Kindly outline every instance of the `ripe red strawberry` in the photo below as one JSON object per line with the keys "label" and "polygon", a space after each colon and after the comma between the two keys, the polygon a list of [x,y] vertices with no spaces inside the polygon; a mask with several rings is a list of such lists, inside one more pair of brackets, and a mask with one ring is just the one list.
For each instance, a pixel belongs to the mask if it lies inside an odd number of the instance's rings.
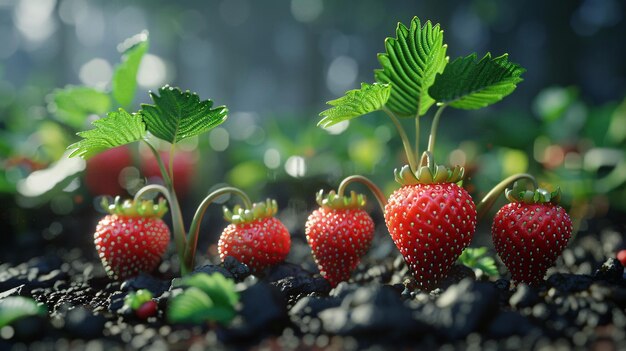
{"label": "ripe red strawberry", "polygon": [[325,198],[321,190],[317,195],[317,202],[321,206],[310,214],[305,225],[305,231],[308,242],[312,250],[313,256],[323,277],[328,280],[332,287],[343,281],[347,281],[365,253],[369,250],[374,233],[374,223],[369,215],[363,208],[365,204],[365,197],[352,192],[350,197],[338,196],[332,190]]}
{"label": "ripe red strawberry", "polygon": [[276,201],[269,199],[265,202],[255,203],[251,209],[244,209],[236,205],[232,212],[224,206],[224,216],[231,224],[224,229],[218,243],[218,251],[223,262],[227,256],[232,256],[249,267],[253,272],[257,272],[283,261],[289,253],[291,242],[290,235],[287,229],[279,220],[274,217],[277,211]]}
{"label": "ripe red strawberry", "polygon": [[567,244],[572,230],[572,224],[569,216],[563,208],[558,205],[560,194],[560,190],[550,193],[542,189],[534,191],[526,191],[506,190],[506,196],[512,202],[502,207],[496,214],[492,227],[492,233],[494,245],[498,254],[511,273],[513,281],[529,284],[535,284],[542,281],[548,268],[552,266]]}
{"label": "ripe red strawberry", "polygon": [[385,221],[392,238],[408,265],[417,282],[419,288],[427,291],[436,288],[439,282],[446,277],[451,267],[463,251],[470,243],[476,227],[476,212],[475,205],[467,191],[456,184],[463,176],[463,169],[457,166],[452,172],[443,166],[433,167],[423,166],[416,175],[405,166],[395,177],[403,186],[392,194],[385,209]]}
{"label": "ripe red strawberry", "polygon": [[170,230],[161,218],[167,210],[165,200],[160,200],[157,205],[150,201],[144,201],[136,202],[127,200],[122,203],[118,197],[113,205],[109,206],[107,200],[102,205],[107,208],[110,214],[99,221],[94,236],[95,246],[106,272],[111,278],[122,280],[135,276],[140,272],[150,272],[156,268],[170,241]]}
{"label": "ripe red strawberry", "polygon": [[626,266],[626,249],[624,250],[622,250],[617,253],[616,257],[625,268]]}
{"label": "ripe red strawberry", "polygon": [[149,300],[151,301],[144,302],[139,308],[135,310],[135,315],[140,319],[145,320],[148,318],[156,315],[158,311],[158,304],[153,300]]}

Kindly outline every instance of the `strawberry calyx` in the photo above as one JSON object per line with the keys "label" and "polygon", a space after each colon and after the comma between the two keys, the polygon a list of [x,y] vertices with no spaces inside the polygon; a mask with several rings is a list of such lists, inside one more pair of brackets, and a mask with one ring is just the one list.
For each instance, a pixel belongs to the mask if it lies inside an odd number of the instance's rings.
{"label": "strawberry calyx", "polygon": [[348,209],[360,209],[366,206],[366,198],[363,194],[359,194],[354,191],[350,191],[350,196],[341,195],[337,194],[334,190],[329,191],[328,194],[324,195],[324,191],[320,190],[316,195],[316,201],[320,206],[320,207],[337,210]]}
{"label": "strawberry calyx", "polygon": [[251,208],[244,208],[239,205],[235,205],[232,211],[225,206],[223,208],[224,218],[229,222],[236,224],[243,224],[266,218],[271,218],[276,214],[278,209],[277,202],[272,199],[268,199],[264,202],[254,203]]}
{"label": "strawberry calyx", "polygon": [[505,191],[505,197],[511,202],[519,202],[527,204],[545,204],[550,203],[556,205],[560,204],[561,195],[561,191],[559,187],[558,187],[552,192],[542,188],[538,188],[531,190],[522,189],[515,184],[514,184],[512,188]]}
{"label": "strawberry calyx", "polygon": [[394,179],[403,186],[409,185],[428,184],[457,183],[463,179],[465,171],[463,167],[458,165],[452,168],[436,164],[432,155],[429,151],[424,152],[420,166],[415,170],[414,172],[408,164],[399,169],[394,170]]}
{"label": "strawberry calyx", "polygon": [[162,218],[168,210],[166,199],[160,198],[156,204],[153,200],[133,200],[127,199],[122,202],[121,197],[117,196],[112,204],[110,204],[108,198],[104,197],[101,203],[102,208],[106,210],[109,214],[113,214],[128,217],[157,218]]}

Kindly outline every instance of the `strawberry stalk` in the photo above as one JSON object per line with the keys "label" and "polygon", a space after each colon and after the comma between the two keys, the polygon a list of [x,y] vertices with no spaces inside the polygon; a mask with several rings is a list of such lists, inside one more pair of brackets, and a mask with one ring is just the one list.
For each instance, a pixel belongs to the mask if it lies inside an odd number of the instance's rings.
{"label": "strawberry stalk", "polygon": [[477,212],[477,218],[479,221],[484,217],[494,204],[498,197],[509,187],[516,182],[520,180],[525,179],[531,182],[535,190],[538,188],[538,184],[536,180],[531,174],[521,173],[510,176],[503,180],[490,190],[476,206]]}
{"label": "strawberry stalk", "polygon": [[245,209],[252,209],[253,205],[249,197],[240,189],[233,187],[224,187],[216,190],[209,194],[201,203],[197,209],[192,221],[189,232],[189,236],[183,258],[184,265],[188,267],[193,267],[197,245],[197,242],[199,234],[199,228],[203,217],[209,205],[222,196],[229,194],[237,195],[242,199]]}
{"label": "strawberry stalk", "polygon": [[431,129],[429,139],[428,145],[428,149],[427,150],[431,153],[433,153],[436,139],[436,135],[440,118],[443,111],[447,105],[446,104],[442,104],[436,112],[434,116],[433,121],[431,125]]}
{"label": "strawberry stalk", "polygon": [[353,175],[344,179],[340,184],[338,188],[338,196],[343,198],[345,191],[346,187],[351,183],[356,182],[363,184],[373,193],[376,198],[381,209],[381,212],[384,213],[387,200],[385,196],[378,186],[366,177],[359,175]]}
{"label": "strawberry stalk", "polygon": [[[417,169],[416,164],[417,159],[415,155],[412,150],[411,144],[405,131],[400,122],[393,112],[386,107],[383,107],[382,110],[389,116],[397,130],[402,141],[405,151],[409,165],[409,166],[413,172]],[[416,133],[419,134],[419,131]]]}

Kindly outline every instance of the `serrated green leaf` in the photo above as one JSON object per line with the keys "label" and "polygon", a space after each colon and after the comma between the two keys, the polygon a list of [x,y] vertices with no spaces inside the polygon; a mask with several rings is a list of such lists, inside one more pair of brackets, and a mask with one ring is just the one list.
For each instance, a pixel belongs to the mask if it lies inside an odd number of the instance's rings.
{"label": "serrated green leaf", "polygon": [[488,276],[497,276],[498,272],[497,267],[495,261],[492,257],[484,257],[480,259],[477,261],[475,268],[480,270],[485,274]]}
{"label": "serrated green leaf", "polygon": [[148,33],[145,31],[126,40],[122,45],[126,47],[123,53],[121,61],[115,68],[112,80],[112,95],[121,107],[128,107],[132,102],[135,96],[137,85],[137,74],[142,58],[149,48]]}
{"label": "serrated green leaf", "polygon": [[94,128],[90,130],[77,133],[83,139],[69,146],[67,150],[72,150],[69,157],[79,156],[86,159],[103,151],[119,146],[141,140],[146,136],[146,127],[139,114],[130,114],[121,108],[117,111],[110,112],[106,117],[93,122]]}
{"label": "serrated green leaf", "polygon": [[148,131],[157,137],[171,143],[175,143],[183,139],[197,135],[210,130],[224,122],[226,120],[228,111],[225,106],[221,106],[211,109],[214,103],[210,100],[201,101],[195,93],[183,92],[178,88],[171,87],[167,85],[159,89],[159,95],[151,92],[150,95],[155,105],[146,104],[142,104],[142,108],[141,113],[147,126]]}
{"label": "serrated green leaf", "polygon": [[200,324],[210,321],[214,321],[226,324],[234,318],[235,314],[235,310],[230,306],[221,306],[215,303],[212,298],[199,288],[195,287],[190,287],[171,301],[169,305],[168,314],[169,321],[173,323],[187,323]]}
{"label": "serrated green leaf", "polygon": [[381,109],[389,99],[391,86],[387,84],[372,84],[362,83],[360,89],[351,90],[346,92],[344,96],[334,100],[327,102],[328,105],[335,106],[320,113],[320,116],[324,117],[317,125],[323,127],[328,127],[338,123],[344,121]]}
{"label": "serrated green leaf", "polygon": [[419,19],[415,17],[408,28],[399,22],[396,32],[396,38],[386,38],[385,43],[386,53],[379,54],[378,58],[382,68],[375,71],[375,77],[378,82],[389,83],[392,87],[390,97],[386,105],[390,110],[401,116],[408,116],[412,117],[418,115],[424,115],[435,101],[428,94],[429,87],[433,84],[436,74],[442,72],[448,61],[446,55],[447,45],[443,43],[443,31],[438,24],[434,25],[428,20],[422,27]]}
{"label": "serrated green leaf", "polygon": [[488,251],[487,247],[481,247],[477,248],[466,248],[458,258],[458,262],[472,269],[481,271],[485,274],[489,276],[496,276],[498,273],[495,261],[492,257],[488,256],[487,251]]}
{"label": "serrated green leaf", "polygon": [[48,109],[62,122],[76,129],[83,128],[86,120],[91,114],[101,115],[107,112],[111,106],[111,100],[108,94],[90,87],[78,87],[70,86],[63,89],[57,89],[52,92],[49,99]]}
{"label": "serrated green leaf", "polygon": [[31,316],[39,315],[45,313],[45,309],[43,306],[39,305],[32,299],[19,296],[9,296],[0,301],[0,329],[7,325],[8,325],[19,319]]}
{"label": "serrated green leaf", "polygon": [[497,102],[514,91],[518,83],[522,81],[521,75],[525,70],[519,65],[509,61],[507,54],[494,58],[488,52],[479,62],[475,53],[464,57],[458,58],[447,65],[443,73],[437,75],[435,82],[429,90],[430,95],[438,102],[443,103],[459,109],[478,109]]}
{"label": "serrated green leaf", "polygon": [[216,273],[209,275],[204,273],[195,274],[184,279],[184,285],[201,289],[204,292],[214,301],[215,305],[226,306],[230,306],[234,308],[238,301],[239,297],[235,290],[235,285],[233,281],[224,277],[222,274]]}

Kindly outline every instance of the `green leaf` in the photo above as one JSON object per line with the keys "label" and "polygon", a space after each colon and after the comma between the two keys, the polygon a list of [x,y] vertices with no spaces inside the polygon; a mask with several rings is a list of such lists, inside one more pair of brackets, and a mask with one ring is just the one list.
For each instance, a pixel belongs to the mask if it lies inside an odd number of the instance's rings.
{"label": "green leaf", "polygon": [[419,19],[415,17],[408,28],[399,22],[396,32],[396,38],[386,38],[385,43],[386,53],[379,54],[378,58],[382,68],[375,71],[375,77],[378,82],[392,84],[391,95],[386,107],[401,116],[409,116],[424,115],[435,101],[428,95],[428,88],[433,84],[436,74],[442,72],[448,61],[446,54],[447,45],[443,43],[443,31],[438,24],[434,25],[428,20],[422,27]]}
{"label": "green leaf", "polygon": [[221,106],[211,109],[214,103],[210,100],[201,101],[197,95],[188,91],[183,92],[178,88],[171,87],[167,85],[159,89],[159,95],[151,92],[150,95],[155,105],[143,104],[140,112],[147,126],[148,131],[157,137],[173,144],[183,139],[197,135],[207,131],[221,124],[226,120],[228,111],[225,106]]}
{"label": "green leaf", "polygon": [[120,64],[116,65],[112,80],[112,95],[117,102],[123,107],[128,107],[134,99],[137,86],[137,74],[142,58],[149,48],[148,33],[145,31],[128,39],[120,45],[125,47]]}
{"label": "green leaf", "polygon": [[476,53],[464,57],[458,58],[446,66],[445,70],[437,76],[434,84],[429,90],[430,95],[439,102],[461,109],[478,109],[497,102],[514,91],[518,83],[522,81],[521,74],[526,71],[520,65],[510,62],[507,54],[494,58],[488,52],[478,63]]}
{"label": "green leaf", "polygon": [[468,267],[481,272],[486,275],[491,276],[497,276],[498,272],[495,261],[492,257],[487,254],[488,249],[485,247],[480,247],[478,248],[466,248],[458,258],[458,262]]}
{"label": "green leaf", "polygon": [[328,105],[335,106],[320,113],[320,116],[324,117],[317,125],[323,127],[328,127],[338,123],[344,121],[381,109],[389,99],[391,88],[388,84],[372,84],[362,83],[360,89],[351,90],[346,92],[344,96],[334,100],[327,102]]}
{"label": "green leaf", "polygon": [[124,299],[124,305],[133,310],[137,310],[145,303],[151,300],[153,296],[150,290],[144,289],[140,289],[135,292],[129,292]]}
{"label": "green leaf", "polygon": [[89,87],[78,87],[70,86],[63,89],[57,89],[52,92],[49,98],[48,109],[52,113],[62,122],[76,129],[80,129],[84,127],[87,117],[93,114],[101,115],[107,112],[111,106],[111,99],[106,93]]}
{"label": "green leaf", "polygon": [[0,329],[7,325],[8,325],[19,319],[32,316],[45,314],[45,307],[37,304],[33,299],[19,296],[9,296],[0,301]]}
{"label": "green leaf", "polygon": [[142,140],[146,134],[146,128],[139,114],[130,114],[121,108],[117,111],[110,112],[107,117],[94,121],[93,124],[95,128],[90,130],[77,133],[83,139],[69,146],[67,150],[73,150],[68,157],[78,156],[86,159],[105,150],[137,141]]}
{"label": "green leaf", "polygon": [[189,277],[184,280],[184,284],[191,287],[195,287],[200,289],[208,295],[213,300],[216,305],[229,306],[233,307],[237,304],[239,297],[235,290],[235,285],[233,281],[224,277],[222,274],[215,273],[210,275],[202,273],[196,274]]}

